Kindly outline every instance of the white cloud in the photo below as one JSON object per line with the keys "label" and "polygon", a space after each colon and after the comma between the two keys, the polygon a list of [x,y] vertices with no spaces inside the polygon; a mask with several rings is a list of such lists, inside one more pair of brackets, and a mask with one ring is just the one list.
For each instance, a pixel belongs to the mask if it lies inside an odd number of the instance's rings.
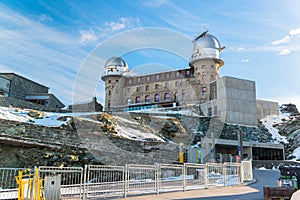
{"label": "white cloud", "polygon": [[242,59],[241,62],[243,63],[247,63],[251,61],[248,59]]}
{"label": "white cloud", "polygon": [[126,18],[122,17],[123,18],[120,18],[116,21],[106,22],[105,25],[107,27],[113,32],[124,29],[130,27],[131,27],[134,22],[135,21],[139,22],[139,19],[134,19],[127,17]]}
{"label": "white cloud", "polygon": [[0,57],[1,63],[0,70],[10,71],[29,78],[46,86],[50,87],[50,92],[54,94],[65,103],[69,103],[72,95],[74,80],[80,65],[88,53],[79,46],[78,37],[73,37],[60,30],[44,25],[37,20],[33,20],[11,9],[0,4],[0,39],[1,43],[0,48]]}
{"label": "white cloud", "polygon": [[47,14],[43,14],[45,13],[41,14],[40,13],[39,20],[39,21],[43,22],[44,21],[51,21],[54,19],[50,18],[52,17]]}
{"label": "white cloud", "polygon": [[275,46],[288,43],[291,39],[292,38],[288,35],[282,38],[282,39],[271,42],[271,44]]}
{"label": "white cloud", "polygon": [[287,55],[291,53],[292,52],[288,49],[284,49],[282,50],[277,54],[280,55]]}
{"label": "white cloud", "polygon": [[246,49],[243,47],[241,47],[236,50],[241,51],[242,51]]}
{"label": "white cloud", "polygon": [[90,30],[81,30],[80,33],[81,37],[80,38],[80,42],[83,44],[91,42],[93,42],[97,41],[98,38],[97,37],[95,34],[94,30],[92,29],[88,29]]}
{"label": "white cloud", "polygon": [[289,34],[292,35],[299,35],[300,33],[300,28],[296,28],[298,29],[293,29],[289,31]]}

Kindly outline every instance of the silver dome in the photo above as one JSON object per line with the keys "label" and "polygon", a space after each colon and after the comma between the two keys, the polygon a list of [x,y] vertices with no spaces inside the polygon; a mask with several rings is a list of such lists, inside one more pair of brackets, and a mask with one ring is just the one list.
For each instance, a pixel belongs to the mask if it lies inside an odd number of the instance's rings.
{"label": "silver dome", "polygon": [[126,67],[127,69],[127,65],[126,63],[122,58],[118,57],[112,57],[106,61],[104,67],[107,68],[114,66],[115,67]]}
{"label": "silver dome", "polygon": [[204,36],[199,38],[196,42],[196,44],[195,48],[207,48],[220,49],[221,47],[220,43],[215,36],[214,36],[210,34],[205,34]]}

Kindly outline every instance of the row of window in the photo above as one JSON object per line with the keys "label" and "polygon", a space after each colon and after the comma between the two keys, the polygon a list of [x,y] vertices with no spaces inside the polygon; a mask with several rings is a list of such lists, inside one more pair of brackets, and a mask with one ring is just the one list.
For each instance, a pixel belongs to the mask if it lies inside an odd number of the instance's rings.
{"label": "row of window", "polygon": [[[161,79],[161,75],[163,74],[157,74],[154,76],[156,81],[160,80]],[[190,70],[186,70],[185,73],[186,76],[190,76],[191,75],[191,71]],[[147,76],[146,79],[147,82],[151,81],[151,80],[153,76]],[[137,77],[137,82],[140,83],[142,81],[143,77]],[[169,79],[170,77],[170,73],[166,73],[165,76],[166,79]],[[176,77],[179,77],[180,76],[180,72],[178,70],[175,74]],[[133,80],[131,78],[128,83],[131,84],[132,84]]]}
{"label": "row of window", "polygon": [[[163,99],[162,100],[160,94],[155,94],[154,97],[154,102],[169,102],[171,101],[171,97],[170,93],[166,93],[163,95]],[[144,100],[142,100],[141,96],[139,96],[135,97],[135,99],[134,103],[152,103],[152,99],[150,95],[146,95],[144,98]],[[178,102],[178,95],[177,91],[174,95],[174,101],[177,102]],[[130,98],[128,98],[127,101],[128,104],[132,104],[132,99]],[[183,100],[185,97],[185,91],[183,91],[182,96]]]}

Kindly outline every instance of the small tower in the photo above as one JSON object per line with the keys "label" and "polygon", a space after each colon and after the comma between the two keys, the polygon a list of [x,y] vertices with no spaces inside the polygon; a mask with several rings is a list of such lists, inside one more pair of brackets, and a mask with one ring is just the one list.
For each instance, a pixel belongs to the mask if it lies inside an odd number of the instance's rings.
{"label": "small tower", "polygon": [[123,94],[123,87],[122,87],[124,80],[122,78],[125,73],[129,71],[126,63],[122,58],[118,57],[112,57],[106,61],[105,66],[104,65],[105,70],[101,77],[102,79],[105,83],[105,110],[107,111],[111,110],[112,107],[122,104]]}
{"label": "small tower", "polygon": [[196,37],[193,41],[194,46],[189,65],[194,69],[194,73],[195,79],[199,80],[201,84],[200,87],[201,94],[199,97],[201,101],[205,101],[209,99],[209,83],[219,78],[219,68],[225,63],[219,57],[221,51],[226,47],[221,47],[220,43],[214,35],[208,34],[208,31],[206,31]]}

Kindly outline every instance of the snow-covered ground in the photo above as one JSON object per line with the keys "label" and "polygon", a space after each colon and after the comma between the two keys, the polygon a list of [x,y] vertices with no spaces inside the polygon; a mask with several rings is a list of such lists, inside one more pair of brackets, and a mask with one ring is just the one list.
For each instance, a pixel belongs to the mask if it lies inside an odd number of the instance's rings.
{"label": "snow-covered ground", "polygon": [[[43,112],[43,118],[39,119],[35,119],[29,116],[30,109],[22,109],[10,107],[0,107],[0,119],[16,121],[33,124],[50,127],[58,127],[66,123],[66,121],[57,120],[62,117],[68,116],[71,117],[66,119],[68,120],[75,116],[81,118],[85,120],[94,122],[99,123],[98,121],[85,117],[92,114],[98,114],[94,112],[86,113],[61,113],[47,112]],[[117,127],[118,133],[117,135],[122,138],[145,141],[151,139],[158,141],[165,141],[155,134],[138,130],[132,128],[118,125],[118,122],[122,122],[122,124],[129,124],[138,125],[138,123],[133,120],[129,120],[120,116],[116,116]]]}
{"label": "snow-covered ground", "polygon": [[261,120],[261,121],[263,124],[269,131],[272,135],[272,137],[275,141],[276,143],[285,142],[283,143],[288,143],[286,137],[280,135],[278,131],[273,125],[282,123],[282,119],[286,118],[287,117],[282,115],[280,116],[275,115],[271,115],[266,117],[262,119]]}
{"label": "snow-covered ground", "polygon": [[300,147],[299,147],[295,149],[291,155],[295,156],[296,157],[291,160],[299,160],[300,158]]}

